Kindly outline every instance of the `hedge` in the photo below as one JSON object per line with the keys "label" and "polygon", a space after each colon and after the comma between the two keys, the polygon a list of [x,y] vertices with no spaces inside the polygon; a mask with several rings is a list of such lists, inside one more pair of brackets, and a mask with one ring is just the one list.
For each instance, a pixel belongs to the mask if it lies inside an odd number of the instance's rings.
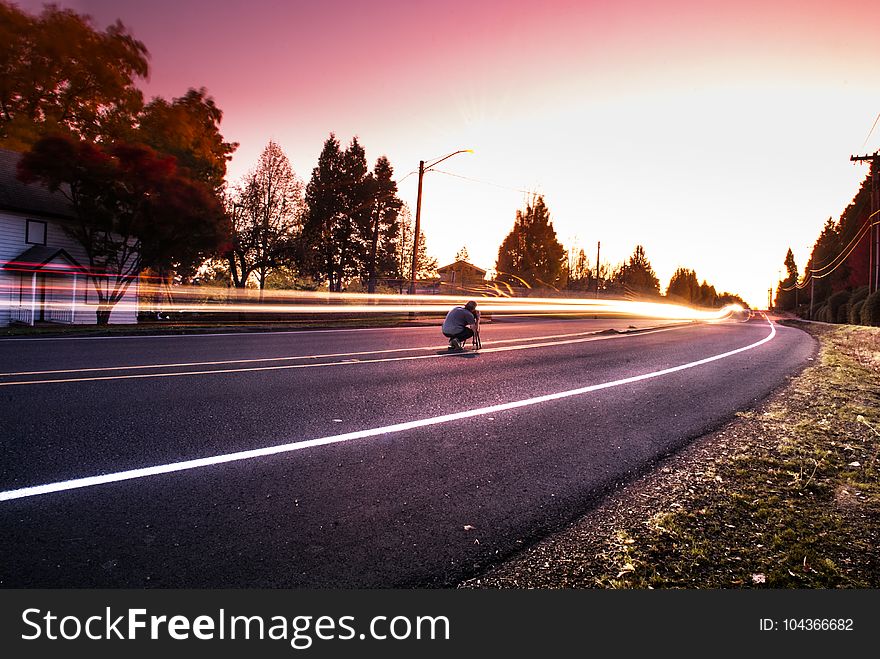
{"label": "hedge", "polygon": [[859,325],[861,322],[861,310],[864,303],[864,299],[862,299],[850,305],[848,323],[854,325]]}
{"label": "hedge", "polygon": [[880,291],[876,291],[865,299],[860,313],[861,321],[861,325],[880,326]]}

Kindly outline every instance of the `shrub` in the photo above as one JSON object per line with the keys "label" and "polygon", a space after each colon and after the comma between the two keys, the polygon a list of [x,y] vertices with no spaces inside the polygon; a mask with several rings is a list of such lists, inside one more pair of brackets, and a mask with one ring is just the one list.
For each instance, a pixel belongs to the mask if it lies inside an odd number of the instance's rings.
{"label": "shrub", "polygon": [[849,319],[850,303],[845,303],[838,307],[835,322],[842,324],[847,324]]}
{"label": "shrub", "polygon": [[880,291],[876,291],[865,299],[861,311],[861,324],[872,326],[880,326]]}
{"label": "shrub", "polygon": [[853,325],[857,325],[861,323],[861,310],[864,303],[864,299],[862,299],[850,305],[848,322]]}
{"label": "shrub", "polygon": [[827,306],[823,304],[816,309],[813,316],[812,320],[823,322],[826,322],[826,318]]}
{"label": "shrub", "polygon": [[830,296],[828,302],[829,316],[830,322],[837,322],[838,315],[838,311],[841,306],[849,301],[851,295],[849,291],[840,291]]}
{"label": "shrub", "polygon": [[851,305],[853,305],[858,302],[863,301],[867,298],[868,294],[868,286],[863,286],[853,290],[849,301]]}

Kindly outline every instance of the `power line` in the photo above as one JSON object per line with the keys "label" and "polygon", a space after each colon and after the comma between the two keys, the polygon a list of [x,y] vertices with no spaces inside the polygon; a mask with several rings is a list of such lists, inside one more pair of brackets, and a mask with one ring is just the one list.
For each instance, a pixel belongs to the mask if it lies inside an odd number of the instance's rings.
{"label": "power line", "polygon": [[[818,279],[824,278],[831,274],[846,261],[867,233],[874,227],[880,225],[880,220],[876,220],[865,224],[847,246],[843,248],[838,256],[833,259],[827,264],[819,268],[809,268],[803,280],[795,283],[787,287],[782,287],[781,290],[787,292],[797,289],[804,289],[809,283],[811,278]],[[880,209],[871,214],[868,219],[880,213]],[[824,273],[828,268],[832,268]]]}
{"label": "power line", "polygon": [[492,182],[469,177],[434,168],[432,171],[442,174],[485,185],[527,194],[532,194],[534,190],[526,190],[503,185]]}
{"label": "power line", "polygon": [[864,148],[867,144],[877,125],[880,120],[880,112],[875,119],[870,131],[866,137],[864,142],[861,148]]}

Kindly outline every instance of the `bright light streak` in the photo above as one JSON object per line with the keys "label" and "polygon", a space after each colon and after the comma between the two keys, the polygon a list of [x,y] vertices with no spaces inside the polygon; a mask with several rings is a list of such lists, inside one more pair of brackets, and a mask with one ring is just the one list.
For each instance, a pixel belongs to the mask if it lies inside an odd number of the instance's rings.
{"label": "bright light streak", "polygon": [[[411,295],[343,293],[272,290],[260,291],[203,287],[175,287],[170,289],[142,283],[139,294],[140,302],[122,300],[113,309],[139,312],[150,307],[163,314],[233,314],[278,315],[291,314],[317,316],[328,314],[361,315],[386,314],[445,314],[451,306],[463,304],[467,299],[476,299],[481,312],[488,314],[578,314],[598,316],[618,316],[675,320],[721,320],[743,312],[739,305],[730,305],[721,309],[702,309],[670,303],[599,298],[484,297],[461,295]],[[72,301],[63,298],[71,293],[69,287],[48,284],[46,291],[57,291],[57,295],[46,296],[45,308],[69,309]],[[0,306],[18,309],[17,290],[11,290],[0,290]],[[97,308],[96,303],[84,305],[78,300],[77,307]]]}

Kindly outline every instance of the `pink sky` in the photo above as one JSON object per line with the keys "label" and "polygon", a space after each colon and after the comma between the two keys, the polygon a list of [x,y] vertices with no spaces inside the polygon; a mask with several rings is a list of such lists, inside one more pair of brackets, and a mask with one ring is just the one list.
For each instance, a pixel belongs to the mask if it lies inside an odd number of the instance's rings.
{"label": "pink sky", "polygon": [[[149,3],[63,0],[58,3],[92,15],[100,27],[119,17],[151,51],[152,76],[146,87],[148,95],[181,96],[188,87],[206,87],[224,112],[223,135],[242,144],[229,169],[231,183],[248,170],[270,138],[280,142],[300,177],[307,181],[325,138],[333,130],[344,144],[358,134],[370,160],[387,153],[400,179],[420,161],[468,147],[476,152],[446,161],[443,169],[496,185],[480,184],[435,173],[426,177],[423,222],[430,252],[445,263],[464,245],[477,265],[490,269],[526,189],[544,192],[561,242],[583,245],[594,261],[596,240],[603,241],[603,261],[620,262],[642,241],[664,287],[676,266],[688,266],[719,288],[741,293],[752,305],[763,305],[790,245],[802,267],[824,221],[841,213],[867,171],[848,162],[849,154],[880,147],[878,134],[863,142],[880,108],[880,43],[872,33],[880,13],[874,0],[805,1],[617,0],[593,2],[537,1],[260,1],[155,0]],[[401,183],[401,198],[415,207],[415,176]],[[18,2],[34,12],[42,3]]]}

